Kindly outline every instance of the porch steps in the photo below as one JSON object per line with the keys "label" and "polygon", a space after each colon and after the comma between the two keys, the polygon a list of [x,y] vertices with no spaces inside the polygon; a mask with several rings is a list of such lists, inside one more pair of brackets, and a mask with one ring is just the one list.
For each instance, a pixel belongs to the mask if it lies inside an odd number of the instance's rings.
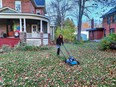
{"label": "porch steps", "polygon": [[2,47],[4,45],[10,45],[8,46],[13,47],[19,43],[20,39],[18,38],[0,38],[0,47]]}

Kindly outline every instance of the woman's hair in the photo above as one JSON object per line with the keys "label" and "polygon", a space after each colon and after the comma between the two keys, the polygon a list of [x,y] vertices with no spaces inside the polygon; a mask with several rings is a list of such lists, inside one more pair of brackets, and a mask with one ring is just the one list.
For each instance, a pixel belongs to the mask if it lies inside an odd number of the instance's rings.
{"label": "woman's hair", "polygon": [[59,36],[60,39],[60,35],[61,36],[63,40],[63,35],[61,33]]}

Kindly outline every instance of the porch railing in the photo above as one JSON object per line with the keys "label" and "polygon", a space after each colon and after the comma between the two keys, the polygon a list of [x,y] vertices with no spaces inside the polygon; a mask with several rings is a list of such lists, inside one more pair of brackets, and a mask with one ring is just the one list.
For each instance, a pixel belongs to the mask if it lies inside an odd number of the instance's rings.
{"label": "porch railing", "polygon": [[27,33],[26,38],[40,38],[40,34],[38,32],[35,36],[31,33]]}
{"label": "porch railing", "polygon": [[[30,38],[31,39],[36,38],[40,39],[40,33],[38,33],[35,35],[32,34],[34,33],[27,33],[26,38]],[[43,34],[43,38],[48,38],[48,34]]]}

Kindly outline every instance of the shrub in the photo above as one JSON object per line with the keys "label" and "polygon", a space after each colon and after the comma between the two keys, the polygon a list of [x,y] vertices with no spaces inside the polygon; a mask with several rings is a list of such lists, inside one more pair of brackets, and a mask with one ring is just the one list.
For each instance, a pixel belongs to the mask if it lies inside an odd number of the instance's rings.
{"label": "shrub", "polygon": [[44,50],[49,50],[50,48],[50,46],[31,46],[25,45],[27,46],[19,46],[15,49],[17,50],[26,51],[36,51],[41,50],[39,51]]}
{"label": "shrub", "polygon": [[37,46],[30,46],[26,45],[24,46],[19,46],[15,49],[17,50],[26,51],[36,51],[40,48]]}
{"label": "shrub", "polygon": [[81,41],[76,40],[75,39],[74,44],[83,44],[85,42],[81,40]]}
{"label": "shrub", "polygon": [[12,48],[8,45],[3,45],[2,48],[3,51],[8,52],[12,50]]}
{"label": "shrub", "polygon": [[101,40],[100,44],[99,45],[99,49],[102,50],[111,49],[112,47],[112,43],[113,45],[115,41],[116,43],[116,34],[111,34]]}
{"label": "shrub", "polygon": [[37,51],[38,50],[38,46],[25,46],[24,49],[26,51]]}
{"label": "shrub", "polygon": [[40,46],[39,49],[40,50],[48,50],[52,47],[45,45],[44,46]]}

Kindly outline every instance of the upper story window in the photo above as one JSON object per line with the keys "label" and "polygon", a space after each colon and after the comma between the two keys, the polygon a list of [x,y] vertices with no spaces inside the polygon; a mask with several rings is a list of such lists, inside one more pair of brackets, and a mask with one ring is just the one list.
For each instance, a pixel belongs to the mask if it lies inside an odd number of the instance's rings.
{"label": "upper story window", "polygon": [[116,22],[116,15],[114,15],[113,18],[112,22]]}
{"label": "upper story window", "polygon": [[21,12],[21,1],[15,1],[15,10],[18,10],[16,11]]}
{"label": "upper story window", "polygon": [[42,12],[38,9],[37,11],[36,9],[36,14],[40,15],[41,13]]}
{"label": "upper story window", "polygon": [[109,30],[110,34],[115,33],[115,29],[113,28],[112,28]]}
{"label": "upper story window", "polygon": [[0,0],[0,8],[2,8],[2,0]]}
{"label": "upper story window", "polygon": [[107,24],[110,24],[110,17],[108,17],[107,20]]}

